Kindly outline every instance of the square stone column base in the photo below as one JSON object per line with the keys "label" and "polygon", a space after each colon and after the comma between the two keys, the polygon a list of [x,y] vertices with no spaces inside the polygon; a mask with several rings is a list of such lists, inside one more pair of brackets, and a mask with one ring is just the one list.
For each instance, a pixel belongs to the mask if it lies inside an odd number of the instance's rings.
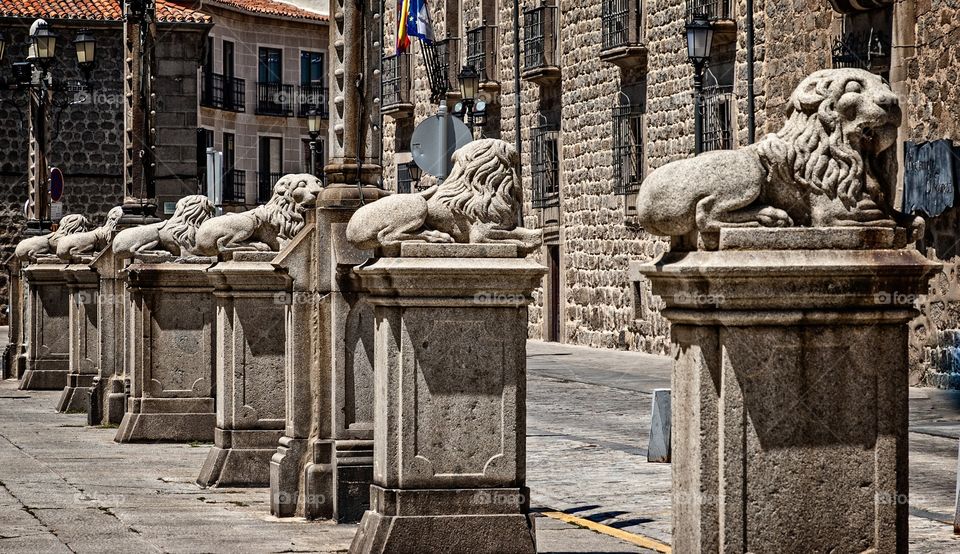
{"label": "square stone column base", "polygon": [[272,456],[276,453],[276,445],[283,434],[283,430],[225,430],[217,428],[215,432],[215,445],[208,454],[196,483],[202,487],[219,486],[268,486],[270,482],[270,464]]}
{"label": "square stone column base", "polygon": [[130,399],[130,408],[124,415],[114,440],[121,443],[143,441],[168,441],[172,442],[213,441],[216,422],[214,398],[147,398],[145,399]]}
{"label": "square stone column base", "polygon": [[[350,554],[365,553],[416,554],[428,552],[440,552],[482,554],[532,554],[536,553],[534,520],[530,515],[528,505],[529,491],[525,488],[500,488],[397,490],[370,485],[371,510],[364,515],[361,525],[349,549]],[[443,545],[443,549],[438,551],[438,545]]]}
{"label": "square stone column base", "polygon": [[279,440],[279,445],[273,453],[269,463],[270,489],[270,512],[276,517],[291,517],[295,516],[299,500],[300,482],[300,470],[303,457],[307,451],[309,439],[283,436]]}
{"label": "square stone column base", "polygon": [[57,407],[57,411],[62,413],[67,412],[73,412],[86,413],[88,410],[90,392],[92,388],[95,375],[91,374],[68,374],[67,379],[67,384],[62,393]]}
{"label": "square stone column base", "polygon": [[373,479],[373,440],[321,440],[313,444],[317,463],[308,463],[304,468],[304,489],[307,496],[303,505],[304,517],[312,519],[321,518],[332,519],[339,523],[359,522],[369,507],[369,487]]}
{"label": "square stone column base", "polygon": [[61,364],[59,360],[45,360],[42,362],[37,362],[30,360],[26,360],[26,368],[20,380],[19,387],[20,390],[60,390],[67,386],[68,362],[65,358]]}

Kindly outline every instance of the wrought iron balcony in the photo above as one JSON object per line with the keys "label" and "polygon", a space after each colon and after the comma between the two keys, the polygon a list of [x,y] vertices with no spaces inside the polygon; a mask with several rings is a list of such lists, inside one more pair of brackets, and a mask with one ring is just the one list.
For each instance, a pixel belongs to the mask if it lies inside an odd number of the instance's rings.
{"label": "wrought iron balcony", "polygon": [[273,192],[273,187],[282,176],[282,173],[276,172],[257,172],[258,184],[257,204],[264,204],[268,202],[272,196]]}
{"label": "wrought iron balcony", "polygon": [[710,20],[733,20],[731,5],[731,0],[687,0],[686,4],[687,10],[687,21],[692,20],[694,16],[698,15],[703,16]]}
{"label": "wrought iron balcony", "polygon": [[294,103],[294,86],[285,84],[258,82],[257,114],[262,115],[268,115],[292,117],[294,113],[293,107]]}
{"label": "wrought iron balcony", "polygon": [[201,99],[199,103],[203,106],[232,111],[245,112],[245,81],[241,79],[226,77],[220,74],[212,73],[203,73],[202,78]]}
{"label": "wrought iron balcony", "polygon": [[299,117],[307,117],[312,109],[317,111],[315,112],[324,119],[329,118],[328,101],[328,88],[321,85],[301,85],[298,90],[298,113]]}
{"label": "wrought iron balcony", "polygon": [[628,195],[636,193],[639,189],[643,176],[643,122],[644,114],[640,105],[622,104],[613,107],[613,158],[614,192],[619,195]]}
{"label": "wrought iron balcony", "polygon": [[497,43],[497,26],[483,24],[485,25],[466,31],[466,65],[473,66],[480,74],[482,83],[497,81],[497,65],[496,61]]}
{"label": "wrought iron balcony", "polygon": [[547,208],[559,205],[559,156],[558,145],[559,125],[547,122],[543,117],[540,122],[532,131],[532,194],[532,204],[534,208]]}
{"label": "wrought iron balcony", "polygon": [[448,38],[428,44],[421,45],[430,84],[432,101],[438,101],[449,93],[458,91],[459,51],[459,38],[448,37]]}
{"label": "wrought iron balcony", "polygon": [[411,59],[409,53],[403,53],[385,57],[382,61],[381,86],[381,113],[402,117],[412,114],[413,106],[411,99]]}
{"label": "wrought iron balcony", "polygon": [[223,203],[244,203],[246,190],[246,172],[243,170],[232,169],[227,171],[223,175]]}
{"label": "wrought iron balcony", "polygon": [[704,90],[701,102],[701,108],[703,112],[703,151],[733,149],[733,117],[736,110],[736,99],[732,91],[732,87],[712,87]]}
{"label": "wrought iron balcony", "polygon": [[523,60],[523,78],[536,82],[550,81],[559,78],[560,72],[557,61],[556,6],[542,6],[524,10]]}
{"label": "wrought iron balcony", "polygon": [[619,65],[641,65],[646,63],[647,51],[645,43],[644,4],[645,0],[603,0],[601,16],[602,30],[600,59]]}

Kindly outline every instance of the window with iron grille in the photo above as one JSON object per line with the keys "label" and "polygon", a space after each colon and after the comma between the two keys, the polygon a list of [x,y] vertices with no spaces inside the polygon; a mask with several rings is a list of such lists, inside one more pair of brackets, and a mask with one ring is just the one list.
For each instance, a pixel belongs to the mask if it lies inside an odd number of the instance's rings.
{"label": "window with iron grille", "polygon": [[613,157],[614,193],[621,195],[628,195],[638,192],[643,176],[643,121],[644,115],[642,106],[630,103],[628,99],[623,99],[626,101],[613,108]]}
{"label": "window with iron grille", "polygon": [[485,24],[466,32],[466,65],[471,65],[477,70],[481,77],[482,82],[496,81],[496,35],[497,27]]}
{"label": "window with iron grille", "polygon": [[703,120],[703,151],[733,149],[733,115],[736,108],[736,101],[732,91],[732,87],[720,86],[705,89],[702,96],[701,105]]}
{"label": "window with iron grille", "polygon": [[551,66],[556,66],[555,54],[556,40],[555,22],[557,8],[553,6],[541,6],[524,11],[524,35],[523,39],[524,55],[524,69],[528,70]]}
{"label": "window with iron grille", "polygon": [[407,163],[397,163],[397,193],[411,193],[412,180]]}
{"label": "window with iron grille", "polygon": [[245,203],[246,181],[246,172],[243,170],[231,169],[223,173],[223,202]]}
{"label": "window with iron grille", "polygon": [[410,55],[405,53],[384,57],[382,62],[381,89],[382,109],[403,104],[409,104],[411,84],[410,71]]}
{"label": "window with iron grille", "polygon": [[202,76],[201,99],[201,105],[209,107],[220,108],[224,108],[224,77],[220,74],[204,72]]}
{"label": "window with iron grille", "polygon": [[225,88],[224,109],[239,112],[245,112],[245,79],[233,78],[225,81]]}
{"label": "window with iron grille", "polygon": [[457,77],[459,58],[459,38],[450,37],[430,44],[421,43],[421,48],[428,74],[433,99],[438,99],[448,92],[456,90],[459,86]]}
{"label": "window with iron grille", "polygon": [[699,15],[711,20],[726,19],[732,19],[731,4],[731,0],[687,0],[687,19],[692,20],[694,16]]}
{"label": "window with iron grille", "polygon": [[602,23],[602,49],[606,50],[626,46],[633,46],[642,44],[644,37],[644,32],[642,22],[642,0],[603,0],[601,17]]}
{"label": "window with iron grille", "polygon": [[840,36],[835,39],[832,51],[832,60],[834,68],[858,68],[870,70],[888,68],[890,60],[890,39],[883,33],[872,28],[863,32],[850,32]]}
{"label": "window with iron grille", "polygon": [[549,122],[547,118],[541,115],[539,124],[532,131],[532,182],[533,188],[532,203],[534,208],[544,208],[559,206],[559,151],[558,146],[559,124]]}

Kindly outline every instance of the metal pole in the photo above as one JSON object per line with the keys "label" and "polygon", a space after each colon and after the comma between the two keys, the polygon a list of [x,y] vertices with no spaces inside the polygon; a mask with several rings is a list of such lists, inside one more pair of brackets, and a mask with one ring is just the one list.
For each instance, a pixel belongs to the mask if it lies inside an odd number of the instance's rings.
{"label": "metal pole", "polygon": [[[513,65],[514,73],[514,102],[515,124],[515,147],[518,154],[522,160],[521,117],[522,116],[520,99],[521,95],[520,68],[520,0],[514,0],[513,5],[514,49],[514,61]],[[523,226],[523,202],[521,202],[518,213],[518,224]],[[522,162],[518,168],[518,176],[522,188]]]}
{"label": "metal pole", "polygon": [[441,100],[439,104],[438,113],[441,122],[440,129],[439,143],[441,166],[440,175],[436,176],[442,180],[445,179],[449,172],[449,162],[451,153],[448,147],[450,117],[445,100]]}
{"label": "metal pole", "polygon": [[695,127],[694,131],[695,137],[695,155],[699,155],[703,150],[703,138],[702,134],[703,120],[703,114],[702,105],[703,99],[702,95],[703,89],[703,64],[695,64],[694,85],[695,90],[694,117],[694,121]]}
{"label": "metal pole", "polygon": [[316,139],[311,138],[309,145],[310,147],[310,171],[312,175],[316,176]]}
{"label": "metal pole", "polygon": [[755,108],[754,73],[754,7],[753,0],[746,0],[746,63],[747,97],[748,143],[753,144],[756,138],[755,125]]}

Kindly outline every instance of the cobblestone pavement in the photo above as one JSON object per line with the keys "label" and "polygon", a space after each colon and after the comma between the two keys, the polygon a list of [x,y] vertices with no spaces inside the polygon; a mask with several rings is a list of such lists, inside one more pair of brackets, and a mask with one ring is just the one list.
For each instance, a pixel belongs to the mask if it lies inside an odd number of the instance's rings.
{"label": "cobblestone pavement", "polygon": [[[266,489],[200,489],[194,482],[209,446],[172,444],[117,444],[111,441],[116,429],[86,427],[83,415],[54,413],[58,392],[18,392],[15,381],[0,381],[0,552],[340,552],[346,550],[357,526],[270,518]],[[528,477],[534,507],[543,511],[557,510],[668,544],[670,540],[670,465],[645,462],[651,390],[669,386],[670,359],[661,357],[530,342],[528,364]],[[911,552],[960,551],[960,545],[946,523],[952,512],[958,437],[960,433],[960,395],[925,389],[911,390],[911,409]],[[651,552],[624,541],[545,517],[537,517],[539,551],[561,553]]]}

